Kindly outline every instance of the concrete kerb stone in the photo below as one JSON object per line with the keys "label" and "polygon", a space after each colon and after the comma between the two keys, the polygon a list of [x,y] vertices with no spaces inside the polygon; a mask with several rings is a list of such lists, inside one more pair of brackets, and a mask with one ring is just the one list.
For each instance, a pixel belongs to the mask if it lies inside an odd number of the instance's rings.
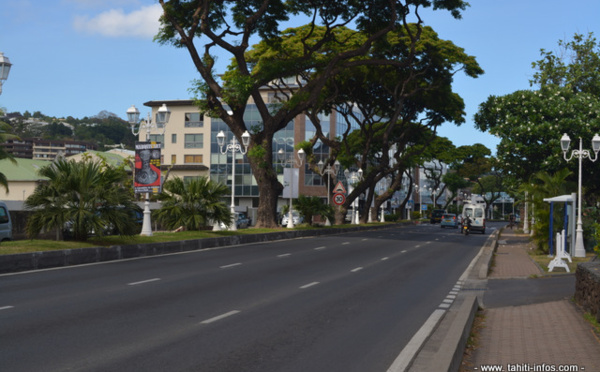
{"label": "concrete kerb stone", "polygon": [[[481,304],[478,295],[475,291],[461,290],[455,301],[442,318],[436,327],[412,361],[408,370],[412,372],[423,371],[442,371],[455,372],[459,371],[465,348],[473,323],[477,311]],[[482,248],[475,264],[467,275],[469,284],[486,282],[491,260],[498,244],[499,231],[495,231],[488,239]]]}
{"label": "concrete kerb stone", "polygon": [[324,235],[331,235],[366,230],[388,228],[394,226],[389,224],[380,225],[360,226],[336,229],[320,229],[279,231],[270,233],[237,235],[191,240],[143,244],[121,245],[106,247],[97,247],[26,253],[7,255],[0,255],[0,274],[27,271],[92,263],[153,256],[212,248],[299,238]]}

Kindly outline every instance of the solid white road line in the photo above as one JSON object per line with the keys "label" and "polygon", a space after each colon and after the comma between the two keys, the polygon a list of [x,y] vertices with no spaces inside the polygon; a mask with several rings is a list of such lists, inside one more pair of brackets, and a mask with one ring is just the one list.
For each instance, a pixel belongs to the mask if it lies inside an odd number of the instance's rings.
{"label": "solid white road line", "polygon": [[423,344],[440,321],[446,310],[435,309],[428,319],[412,338],[388,369],[387,372],[402,372],[406,371],[413,357],[420,349]]}
{"label": "solid white road line", "polygon": [[241,263],[233,263],[235,264],[231,264],[222,266],[219,267],[222,269],[238,266],[243,264]]}
{"label": "solid white road line", "polygon": [[207,319],[201,322],[200,324],[209,324],[214,322],[225,318],[239,313],[241,311],[235,310],[228,312],[209,319]]}
{"label": "solid white road line", "polygon": [[142,281],[129,283],[127,284],[131,286],[142,284],[143,284],[147,283],[162,280],[159,278],[152,278],[154,279],[150,279]]}

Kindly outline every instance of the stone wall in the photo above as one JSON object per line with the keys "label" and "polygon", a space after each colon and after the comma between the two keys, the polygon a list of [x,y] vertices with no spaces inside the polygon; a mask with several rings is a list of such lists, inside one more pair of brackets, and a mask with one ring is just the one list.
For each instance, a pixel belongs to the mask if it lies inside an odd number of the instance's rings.
{"label": "stone wall", "polygon": [[600,261],[589,261],[591,262],[580,263],[577,265],[576,278],[575,301],[587,312],[591,313],[600,323]]}

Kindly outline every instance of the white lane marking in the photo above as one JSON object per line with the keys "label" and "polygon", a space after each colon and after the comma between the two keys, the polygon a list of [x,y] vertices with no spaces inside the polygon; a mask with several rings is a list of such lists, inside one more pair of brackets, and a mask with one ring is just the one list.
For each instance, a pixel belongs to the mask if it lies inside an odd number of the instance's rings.
{"label": "white lane marking", "polygon": [[304,289],[320,284],[319,282],[313,282],[308,284],[307,284],[300,287],[300,289]]}
{"label": "white lane marking", "polygon": [[342,245],[348,245],[351,243],[349,242],[343,242]]}
{"label": "white lane marking", "polygon": [[357,272],[363,269],[363,267],[358,267],[356,268],[351,270],[351,272]]}
{"label": "white lane marking", "polygon": [[381,261],[384,261],[389,259],[389,257],[385,257],[381,258]]}
{"label": "white lane marking", "polygon": [[314,248],[314,250],[321,250],[327,248],[325,246],[322,246]]}
{"label": "white lane marking", "polygon": [[405,253],[408,251],[406,250],[402,250],[401,253]]}
{"label": "white lane marking", "polygon": [[231,264],[222,266],[219,267],[222,269],[238,266],[243,264],[241,263],[233,263],[235,264]]}
{"label": "white lane marking", "polygon": [[367,238],[363,238],[362,241],[366,241],[369,239]]}
{"label": "white lane marking", "polygon": [[241,311],[235,310],[228,312],[209,319],[207,319],[201,322],[201,324],[209,324],[214,322],[225,318],[239,313]]}
{"label": "white lane marking", "polygon": [[128,285],[132,286],[134,285],[145,284],[147,283],[162,280],[159,278],[152,278],[154,279],[150,279],[142,281],[128,283]]}
{"label": "white lane marking", "polygon": [[3,306],[5,307],[0,307],[0,311],[2,310],[6,310],[14,308],[14,306]]}
{"label": "white lane marking", "polygon": [[407,370],[411,361],[413,356],[418,352],[423,344],[438,324],[445,312],[445,310],[435,309],[428,319],[412,338],[388,369],[387,372],[403,372]]}
{"label": "white lane marking", "polygon": [[419,248],[422,246],[420,245],[416,245],[415,248]]}
{"label": "white lane marking", "polygon": [[440,304],[438,307],[441,308],[446,309],[450,308],[451,304],[445,303]]}
{"label": "white lane marking", "polygon": [[287,257],[292,255],[289,253],[285,253],[287,254],[281,254],[276,257]]}

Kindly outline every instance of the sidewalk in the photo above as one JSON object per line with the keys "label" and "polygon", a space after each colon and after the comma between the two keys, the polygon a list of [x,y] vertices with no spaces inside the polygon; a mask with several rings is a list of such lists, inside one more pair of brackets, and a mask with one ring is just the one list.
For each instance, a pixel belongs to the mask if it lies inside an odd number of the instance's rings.
{"label": "sidewalk", "polygon": [[[460,371],[482,371],[486,370],[503,371],[600,371],[600,341],[593,332],[592,328],[583,318],[582,314],[568,298],[564,299],[518,306],[509,306],[490,308],[486,307],[484,294],[483,315],[478,317],[479,326],[477,346],[464,361]],[[529,236],[522,234],[516,234],[513,230],[504,229],[500,238],[488,281],[515,278],[529,281],[546,279],[528,279],[532,275],[541,275],[542,271],[527,254]],[[503,369],[486,369],[486,366],[502,366]],[[577,366],[565,369],[565,365]]]}

